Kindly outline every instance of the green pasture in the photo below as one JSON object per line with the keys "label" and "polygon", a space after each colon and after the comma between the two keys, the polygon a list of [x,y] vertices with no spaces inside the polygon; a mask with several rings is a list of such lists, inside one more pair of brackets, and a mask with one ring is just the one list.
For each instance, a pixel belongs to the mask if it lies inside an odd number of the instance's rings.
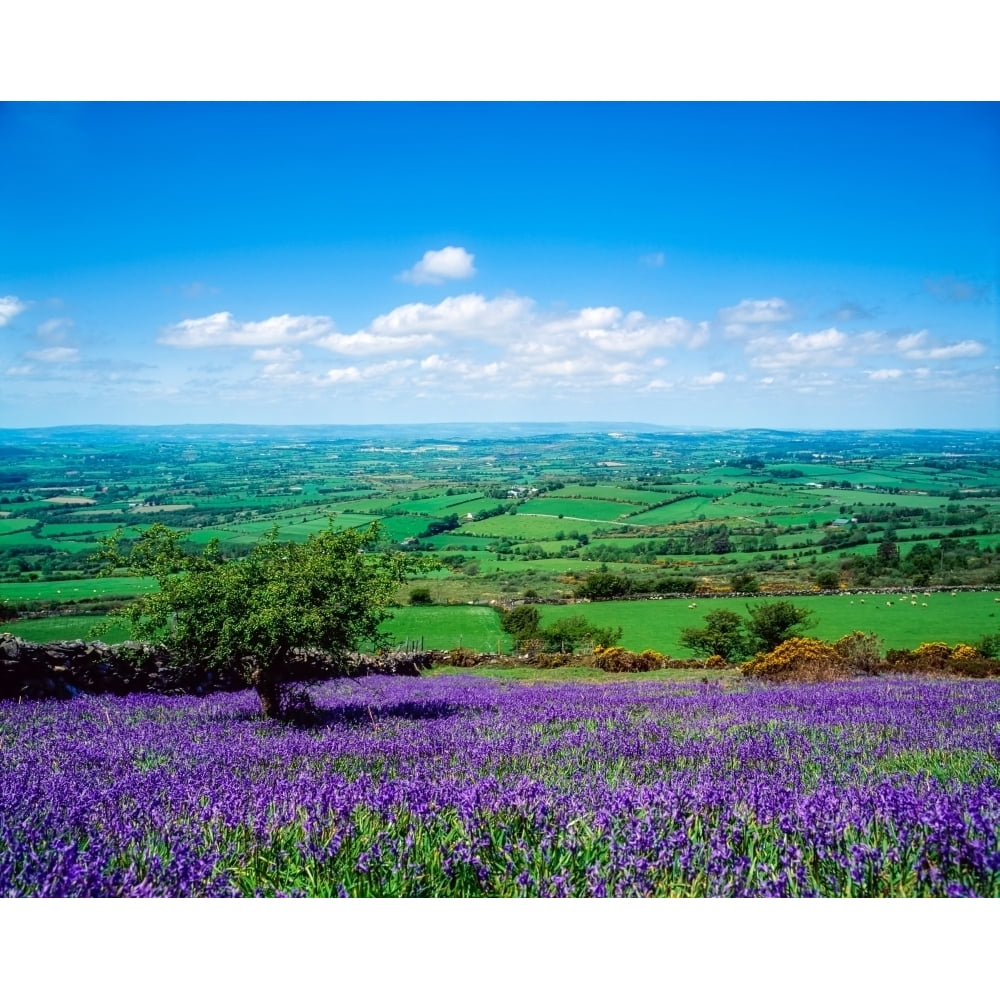
{"label": "green pasture", "polygon": [[23,530],[24,531],[0,534],[0,549],[43,544],[31,531]]}
{"label": "green pasture", "polygon": [[714,517],[713,511],[712,498],[708,497],[698,496],[674,502],[662,507],[636,514],[628,518],[628,525],[646,525],[653,526],[685,523],[697,520],[699,515],[703,514],[707,520]]}
{"label": "green pasture", "polygon": [[33,527],[39,523],[36,519],[30,518],[12,516],[10,517],[0,518],[0,537],[25,531]]}
{"label": "green pasture", "polygon": [[[108,620],[106,615],[59,615],[33,619],[26,619],[0,624],[0,632],[6,631],[27,641],[43,643],[81,639],[89,639],[92,628]],[[110,644],[131,640],[131,635],[126,625],[115,622],[99,639]]]}
{"label": "green pasture", "polygon": [[661,502],[666,498],[664,492],[615,486],[596,486],[568,485],[556,490],[546,491],[545,498],[578,498],[603,500],[634,505],[644,506]]}
{"label": "green pasture", "polygon": [[518,515],[543,515],[584,520],[616,522],[620,517],[634,512],[635,506],[631,504],[598,499],[551,498],[547,496],[524,501],[518,508]]}
{"label": "green pasture", "polygon": [[406,643],[419,644],[428,649],[449,649],[465,647],[481,651],[495,651],[509,648],[509,638],[500,628],[500,617],[493,608],[485,606],[406,606],[394,610],[392,619],[385,624],[385,629],[392,637],[393,642],[399,645]]}
{"label": "green pasture", "polygon": [[[381,523],[385,537],[393,542],[400,542],[409,537],[416,537],[428,528],[432,521],[427,518],[414,515],[401,514],[388,517],[380,518]],[[363,515],[353,515],[358,518]]]}
{"label": "green pasture", "polygon": [[[83,539],[100,537],[111,533],[121,526],[121,522],[100,521],[82,523],[78,522],[73,523],[57,522],[42,525],[39,532],[40,536],[48,539],[65,537]],[[0,522],[1,529],[4,522]]]}
{"label": "green pasture", "polygon": [[473,511],[497,505],[500,501],[486,497],[480,492],[470,492],[448,495],[441,493],[430,497],[408,498],[399,500],[389,509],[394,511],[429,515],[433,517],[458,512],[458,508],[462,508],[461,513],[465,513],[467,509]]}
{"label": "green pasture", "polygon": [[[1000,590],[993,592],[916,593],[905,598],[899,595],[823,595],[789,598],[795,604],[815,611],[816,623],[807,633],[829,642],[855,630],[877,633],[885,648],[914,648],[922,642],[939,641],[950,643],[977,641],[982,635],[1000,631]],[[622,645],[636,652],[648,648],[679,657],[691,655],[679,642],[680,628],[701,627],[706,613],[724,608],[745,616],[747,607],[775,601],[777,598],[751,598],[670,599],[647,601],[597,602],[567,606],[539,606],[543,626],[561,617],[580,614],[599,627],[623,627]]]}
{"label": "green pasture", "polygon": [[586,521],[543,515],[516,515],[506,514],[476,522],[471,522],[457,530],[456,534],[528,541],[553,538],[559,531],[568,536],[571,531],[592,535],[595,530],[609,528],[608,524],[601,522]]}
{"label": "green pasture", "polygon": [[154,579],[143,577],[105,577],[107,578],[0,583],[0,599],[14,603],[32,602],[63,603],[85,600],[98,600],[126,598],[155,591],[158,585]]}

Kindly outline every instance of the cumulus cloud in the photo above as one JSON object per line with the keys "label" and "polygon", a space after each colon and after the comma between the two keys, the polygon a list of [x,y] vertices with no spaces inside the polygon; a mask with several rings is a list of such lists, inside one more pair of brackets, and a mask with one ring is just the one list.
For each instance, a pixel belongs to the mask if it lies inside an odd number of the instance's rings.
{"label": "cumulus cloud", "polygon": [[240,347],[270,347],[311,341],[331,332],[334,326],[333,321],[327,316],[299,316],[283,315],[256,322],[238,322],[230,312],[219,312],[203,318],[184,320],[167,328],[158,339],[160,343],[179,348]]}
{"label": "cumulus cloud", "polygon": [[446,298],[436,305],[424,303],[409,303],[375,318],[365,332],[377,335],[402,336],[414,334],[448,334],[456,336],[475,335],[506,329],[526,316],[534,303],[529,299],[509,296],[487,299],[478,294],[466,294]]}
{"label": "cumulus cloud", "polygon": [[400,280],[416,285],[429,284],[440,284],[449,280],[459,280],[472,277],[476,272],[474,265],[474,256],[463,247],[447,246],[439,250],[429,250],[423,256],[411,269],[403,272],[398,276]]}
{"label": "cumulus cloud", "polygon": [[934,346],[927,330],[922,331],[899,338],[896,345],[899,351],[904,357],[915,360],[945,360],[976,357],[984,353],[986,349],[985,345],[978,341],[967,339],[957,343]]}
{"label": "cumulus cloud", "polygon": [[767,299],[743,299],[737,305],[719,310],[719,316],[724,324],[735,325],[781,322],[792,318],[792,312],[788,303],[782,298],[775,297]]}
{"label": "cumulus cloud", "polygon": [[0,296],[0,327],[5,326],[28,307],[27,303],[12,295]]}
{"label": "cumulus cloud", "polygon": [[795,333],[785,337],[767,337],[757,338],[748,344],[748,350],[752,352],[750,364],[755,367],[767,369],[785,369],[821,366],[833,366],[842,367],[854,363],[853,352],[845,349],[849,346],[849,336],[834,328],[809,334]]}
{"label": "cumulus cloud", "polygon": [[622,324],[610,324],[600,327],[581,330],[578,337],[605,352],[644,353],[657,348],[665,348],[683,345],[692,348],[700,347],[709,340],[707,323],[695,324],[678,317],[672,317],[656,320],[639,313],[631,313]]}
{"label": "cumulus cloud", "polygon": [[868,372],[868,378],[873,381],[886,381],[898,379],[903,375],[903,370],[896,368],[889,369],[884,368]]}
{"label": "cumulus cloud", "polygon": [[73,363],[80,360],[80,353],[77,348],[61,346],[62,347],[52,347],[36,351],[27,352],[26,356],[34,360],[46,363]]}

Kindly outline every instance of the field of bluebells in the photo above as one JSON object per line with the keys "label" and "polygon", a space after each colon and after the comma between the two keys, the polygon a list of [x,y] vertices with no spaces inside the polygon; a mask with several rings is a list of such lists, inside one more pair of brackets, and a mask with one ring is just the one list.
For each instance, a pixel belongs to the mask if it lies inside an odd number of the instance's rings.
{"label": "field of bluebells", "polygon": [[473,676],[434,676],[331,683],[315,692],[323,720],[309,729],[263,722],[252,692],[195,697],[130,696],[0,705],[0,896],[446,895],[451,896],[927,896],[1000,894],[1000,682],[879,678],[821,685],[757,686],[733,683],[520,684]]}

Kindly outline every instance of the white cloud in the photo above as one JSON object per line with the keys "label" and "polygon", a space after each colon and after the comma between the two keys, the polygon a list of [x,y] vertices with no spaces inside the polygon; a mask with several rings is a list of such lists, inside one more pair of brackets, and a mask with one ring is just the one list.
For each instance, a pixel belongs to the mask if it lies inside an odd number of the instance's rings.
{"label": "white cloud", "polygon": [[873,381],[886,381],[898,379],[903,375],[903,371],[897,368],[889,369],[884,368],[868,372],[868,378]]}
{"label": "white cloud", "polygon": [[297,349],[289,349],[285,347],[276,347],[255,350],[252,355],[253,360],[263,362],[274,364],[288,364],[302,359],[302,352]]}
{"label": "white cloud", "polygon": [[719,371],[714,371],[708,375],[695,377],[690,380],[692,384],[698,386],[711,386],[720,384],[726,380],[726,373]]}
{"label": "white cloud", "polygon": [[466,294],[446,298],[436,305],[424,303],[412,303],[401,306],[375,318],[365,332],[381,335],[399,336],[416,333],[435,333],[470,336],[505,329],[524,318],[533,304],[530,299],[511,296],[504,296],[488,300],[477,294]]}
{"label": "white cloud", "polygon": [[80,353],[77,348],[67,347],[52,347],[36,351],[26,352],[26,356],[34,360],[49,363],[73,363],[80,360]]}
{"label": "white cloud", "polygon": [[621,309],[617,307],[587,307],[559,318],[547,321],[540,326],[543,333],[579,332],[591,329],[616,325],[620,320],[623,314]]}
{"label": "white cloud", "polygon": [[787,369],[803,367],[829,366],[842,367],[852,365],[855,360],[849,336],[834,328],[810,334],[795,333],[787,337],[766,337],[756,338],[747,345],[747,350],[755,352],[750,359],[750,364],[755,367],[769,369]]}
{"label": "white cloud", "polygon": [[333,320],[325,316],[275,316],[259,322],[237,322],[230,312],[219,312],[203,318],[184,320],[166,329],[159,339],[160,343],[181,348],[238,347],[266,347],[311,341],[334,330]]}
{"label": "white cloud", "polygon": [[15,296],[9,295],[7,296],[0,296],[0,327],[7,325],[12,319],[28,308],[28,304],[24,302]]}
{"label": "white cloud", "polygon": [[423,348],[438,343],[438,338],[432,334],[412,334],[397,336],[377,335],[364,330],[350,335],[336,333],[330,334],[316,341],[317,345],[337,353],[359,356],[400,352]]}
{"label": "white cloud", "polygon": [[915,360],[947,360],[961,358],[977,357],[985,352],[986,348],[981,342],[969,339],[949,345],[933,346],[928,331],[924,330],[899,338],[896,345],[903,357]]}
{"label": "white cloud", "polygon": [[719,317],[725,324],[748,324],[780,322],[790,319],[793,315],[789,304],[781,298],[775,297],[761,300],[743,299],[735,306],[719,309]]}
{"label": "white cloud", "polygon": [[655,252],[640,256],[639,261],[642,265],[651,268],[659,268],[663,266],[665,262],[665,256],[663,252]]}
{"label": "white cloud", "polygon": [[478,380],[495,378],[507,367],[505,363],[497,360],[484,363],[478,363],[470,360],[434,354],[427,357],[420,362],[420,368],[422,372],[440,374],[468,379],[474,379]]}
{"label": "white cloud", "polygon": [[474,256],[463,247],[447,246],[439,250],[429,250],[423,256],[411,269],[400,274],[399,279],[415,285],[428,284],[440,284],[448,280],[459,280],[472,277],[476,272],[474,265]]}
{"label": "white cloud", "polygon": [[649,318],[640,313],[632,313],[626,319],[626,323],[608,328],[587,329],[580,332],[580,339],[590,343],[602,351],[613,352],[644,353],[654,349],[678,346],[701,347],[708,339],[707,323],[695,324],[678,317],[671,317],[658,320]]}
{"label": "white cloud", "polygon": [[72,320],[65,318],[53,318],[40,323],[37,328],[37,332],[40,338],[52,342],[59,342],[64,336],[66,331],[73,325]]}

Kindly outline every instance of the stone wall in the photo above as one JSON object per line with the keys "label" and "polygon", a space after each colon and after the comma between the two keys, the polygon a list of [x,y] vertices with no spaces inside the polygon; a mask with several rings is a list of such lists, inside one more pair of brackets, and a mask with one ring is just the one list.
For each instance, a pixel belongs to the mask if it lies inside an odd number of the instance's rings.
{"label": "stone wall", "polygon": [[[0,635],[0,699],[68,698],[81,694],[124,694],[141,692],[201,694],[221,690],[237,690],[248,686],[238,671],[212,671],[172,661],[166,650],[158,646],[131,642],[115,645],[77,640],[39,644],[25,641],[8,633]],[[290,675],[305,678],[317,676],[359,676],[372,673],[414,675],[431,665],[438,655],[431,651],[393,652],[378,656],[356,654],[345,663],[316,652],[297,652],[289,665]]]}

